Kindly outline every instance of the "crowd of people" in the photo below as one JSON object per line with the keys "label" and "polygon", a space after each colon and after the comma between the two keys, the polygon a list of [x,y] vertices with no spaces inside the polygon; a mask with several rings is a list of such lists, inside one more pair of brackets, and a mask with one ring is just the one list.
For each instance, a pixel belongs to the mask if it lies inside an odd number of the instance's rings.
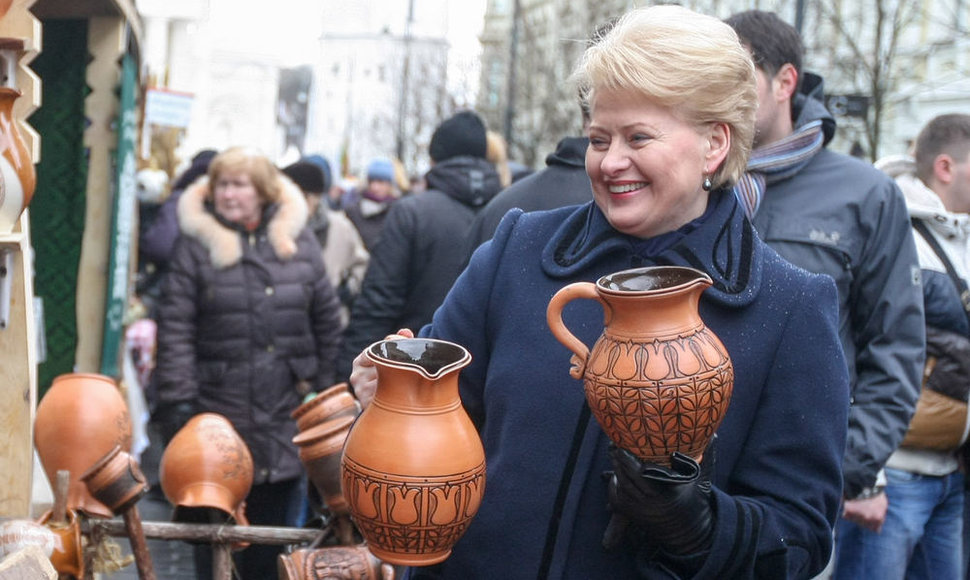
{"label": "crowd of people", "polygon": [[[837,122],[824,105],[822,77],[804,70],[799,32],[773,13],[753,9],[721,20],[674,5],[634,9],[594,31],[574,75],[582,130],[563,138],[538,172],[513,171],[501,138],[472,110],[461,111],[439,123],[428,145],[431,167],[415,191],[391,156],[371,159],[357,188],[341,189],[326,158],[312,154],[282,168],[251,147],[201,151],[142,216],[138,292],[157,334],[146,391],[159,434],[165,442],[194,414],[210,410],[227,416],[254,454],[254,486],[245,504],[251,524],[299,526],[307,492],[289,413],[310,395],[345,380],[366,408],[376,390],[376,370],[361,351],[387,335],[432,337],[458,343],[470,351],[473,361],[460,375],[461,398],[485,446],[489,482],[480,510],[449,558],[437,566],[407,569],[407,578],[969,578],[970,506],[965,475],[970,427],[970,114],[947,114],[928,120],[909,152],[873,163],[829,150]],[[658,265],[686,266],[703,271],[714,283],[700,298],[700,315],[725,345],[735,369],[735,383],[728,413],[702,459],[678,455],[667,466],[646,462],[609,440],[591,413],[580,384],[568,375],[569,355],[546,325],[546,305],[560,288],[625,269]],[[241,578],[274,578],[277,547],[253,546],[236,555]],[[602,311],[591,304],[570,310],[570,327],[589,345],[603,329]],[[609,524],[616,514],[629,524],[618,530]]]}

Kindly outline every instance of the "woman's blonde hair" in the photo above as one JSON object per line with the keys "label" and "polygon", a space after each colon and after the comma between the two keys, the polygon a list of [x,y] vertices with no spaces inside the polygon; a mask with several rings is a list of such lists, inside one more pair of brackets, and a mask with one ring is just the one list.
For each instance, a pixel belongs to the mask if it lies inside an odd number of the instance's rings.
{"label": "woman's blonde hair", "polygon": [[754,67],[750,56],[731,27],[716,18],[699,14],[679,6],[663,5],[637,9],[626,14],[605,30],[586,51],[575,73],[575,79],[593,104],[597,90],[634,91],[652,102],[669,109],[683,119],[701,126],[711,123],[726,123],[731,133],[731,146],[725,161],[710,177],[714,187],[734,185],[745,170],[754,134],[755,116],[758,104]]}
{"label": "woman's blonde hair", "polygon": [[255,187],[263,204],[274,203],[279,200],[281,193],[281,183],[278,169],[266,156],[254,148],[246,147],[231,147],[214,157],[208,168],[208,175],[211,191],[220,175],[225,173],[240,171],[247,174]]}
{"label": "woman's blonde hair", "polygon": [[486,159],[495,166],[500,178],[500,183],[503,188],[509,186],[512,181],[510,167],[509,169],[506,143],[502,135],[489,129],[486,133]]}

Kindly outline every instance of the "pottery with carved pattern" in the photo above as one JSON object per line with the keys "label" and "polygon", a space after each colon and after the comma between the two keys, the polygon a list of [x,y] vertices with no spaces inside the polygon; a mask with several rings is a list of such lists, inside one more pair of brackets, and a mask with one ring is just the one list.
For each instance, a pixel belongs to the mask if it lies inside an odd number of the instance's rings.
{"label": "pottery with carved pattern", "polygon": [[[691,268],[674,266],[657,266],[620,271],[600,278],[596,283],[580,282],[567,285],[555,294],[548,305],[547,322],[554,336],[573,353],[570,374],[584,383],[586,397],[592,412],[608,437],[615,443],[646,461],[668,465],[672,453],[679,452],[700,460],[707,445],[727,412],[733,388],[734,372],[729,354],[719,339],[702,321],[698,309],[700,295],[713,282],[705,273]],[[562,309],[576,298],[598,301],[604,309],[604,330],[591,349],[572,334],[563,322]]]}
{"label": "pottery with carved pattern", "polygon": [[474,426],[461,404],[458,391],[458,374],[471,360],[470,353],[460,345],[440,340],[417,338],[401,338],[379,341],[364,351],[377,368],[377,389],[373,400],[353,425],[345,443],[342,464],[342,486],[354,520],[369,548],[379,559],[394,564],[417,566],[431,565],[445,560],[478,511],[484,491],[486,467],[482,443]]}

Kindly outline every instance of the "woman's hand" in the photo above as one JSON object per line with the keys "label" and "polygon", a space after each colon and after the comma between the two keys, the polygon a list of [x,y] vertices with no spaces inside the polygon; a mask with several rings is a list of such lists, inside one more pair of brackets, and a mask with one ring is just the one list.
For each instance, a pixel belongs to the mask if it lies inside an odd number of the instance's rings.
{"label": "woman's hand", "polygon": [[[368,406],[376,393],[377,383],[377,372],[374,363],[362,352],[354,359],[350,378],[350,382],[353,387],[354,392],[363,409]],[[412,330],[408,329],[401,329],[395,334],[388,335],[385,340],[401,338],[414,338],[414,334]]]}

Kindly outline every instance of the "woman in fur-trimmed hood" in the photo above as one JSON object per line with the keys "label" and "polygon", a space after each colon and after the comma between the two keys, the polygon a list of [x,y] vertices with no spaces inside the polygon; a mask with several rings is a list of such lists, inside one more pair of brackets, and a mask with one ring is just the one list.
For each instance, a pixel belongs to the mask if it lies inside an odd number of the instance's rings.
{"label": "woman in fur-trimmed hood", "polygon": [[[247,499],[246,514],[253,525],[296,525],[291,513],[300,506],[302,466],[292,439],[297,429],[289,414],[310,391],[320,391],[332,384],[339,336],[338,301],[326,275],[318,241],[306,227],[307,209],[302,193],[267,158],[252,150],[234,147],[214,158],[206,178],[187,189],[178,203],[179,232],[163,294],[158,323],[158,351],[155,378],[159,402],[155,419],[172,433],[195,413],[209,411],[226,416],[248,445],[254,459],[254,485]],[[239,553],[237,567],[245,578],[266,578],[276,575],[275,548],[254,545]]]}

